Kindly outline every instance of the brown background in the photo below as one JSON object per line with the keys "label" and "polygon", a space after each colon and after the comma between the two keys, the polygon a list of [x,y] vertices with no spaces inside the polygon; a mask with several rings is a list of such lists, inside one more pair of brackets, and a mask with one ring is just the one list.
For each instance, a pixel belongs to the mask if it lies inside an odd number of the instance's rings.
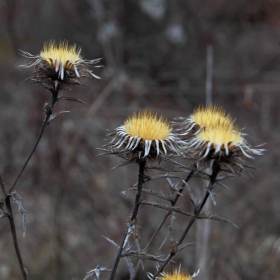
{"label": "brown background", "polygon": [[[22,239],[21,218],[15,207],[16,221],[23,258],[31,279],[83,279],[85,273],[99,264],[108,267],[112,266],[116,251],[102,236],[106,236],[118,242],[122,239],[132,206],[133,192],[124,197],[119,194],[137,180],[137,167],[132,165],[114,170],[110,169],[120,163],[121,159],[99,156],[97,148],[102,146],[107,133],[106,129],[113,129],[122,124],[128,114],[144,107],[153,108],[170,119],[179,116],[188,116],[197,105],[205,104],[206,53],[207,46],[213,46],[213,103],[224,106],[247,135],[248,141],[254,145],[265,143],[266,154],[250,162],[259,169],[251,171],[254,177],[230,179],[226,182],[231,191],[217,189],[217,206],[212,206],[212,211],[229,219],[238,225],[239,229],[213,220],[211,224],[206,266],[201,268],[205,279],[280,279],[280,234],[279,146],[280,36],[280,2],[275,0],[197,1],[132,0],[112,1],[91,0],[85,1],[64,0],[52,1],[23,0],[0,1],[0,170],[6,185],[11,185],[33,145],[43,119],[43,104],[50,101],[50,95],[41,85],[31,85],[21,82],[29,75],[29,71],[18,66],[29,61],[19,55],[19,49],[38,54],[44,42],[50,39],[66,39],[82,47],[82,56],[87,59],[103,57],[104,68],[95,72],[102,77],[101,81],[84,81],[91,87],[77,87],[70,93],[63,93],[85,100],[87,105],[63,102],[56,107],[56,111],[68,109],[72,112],[55,119],[48,128],[36,152],[19,183],[17,190],[24,199],[24,205],[27,211],[27,235]],[[6,218],[0,221],[0,280],[21,279]],[[164,213],[144,206],[142,212],[142,243],[150,235]],[[187,249],[176,258],[184,270],[192,272],[197,270],[200,257],[194,246]],[[193,228],[185,242],[196,242],[197,229]],[[189,199],[185,194],[179,205],[191,211]],[[153,182],[148,186],[167,190],[165,182]],[[186,223],[185,217],[177,217],[175,230],[180,232],[180,225]],[[155,264],[145,262],[146,271],[155,271]],[[125,272],[120,274],[119,279],[129,279]],[[168,241],[162,253],[169,251]]]}

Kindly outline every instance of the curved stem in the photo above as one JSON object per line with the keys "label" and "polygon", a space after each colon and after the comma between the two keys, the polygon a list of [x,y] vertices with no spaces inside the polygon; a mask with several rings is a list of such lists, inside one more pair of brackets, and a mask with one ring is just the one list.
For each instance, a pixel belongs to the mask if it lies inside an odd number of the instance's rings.
{"label": "curved stem", "polygon": [[12,193],[14,190],[16,185],[25,169],[30,160],[34,153],[41,139],[47,124],[49,120],[51,114],[49,113],[47,113],[45,117],[45,119],[39,135],[35,144],[31,152],[27,158],[21,170],[13,184],[10,190],[9,189],[9,193]]}
{"label": "curved stem", "polygon": [[146,164],[146,160],[144,159],[139,162],[139,166],[138,183],[138,190],[135,199],[134,208],[131,217],[127,232],[126,233],[121,244],[119,249],[118,254],[115,260],[114,266],[111,273],[110,280],[116,279],[115,278],[115,277],[119,262],[122,256],[122,252],[126,243],[129,232],[134,225],[138,215],[138,212],[141,200],[142,187],[144,180],[144,173]]}
{"label": "curved stem", "polygon": [[0,183],[2,190],[3,193],[5,197],[5,203],[7,210],[7,216],[9,220],[10,226],[11,231],[14,245],[17,257],[20,267],[22,274],[24,280],[27,280],[27,273],[24,267],[22,258],[18,243],[17,237],[16,230],[15,226],[13,213],[10,201],[11,195],[8,194],[3,183],[1,175],[0,176]]}
{"label": "curved stem", "polygon": [[218,174],[220,170],[220,166],[219,165],[214,163],[212,174],[210,177],[210,180],[207,188],[204,197],[199,205],[195,209],[195,213],[191,220],[190,220],[181,237],[178,242],[174,243],[171,250],[170,254],[167,257],[165,261],[158,269],[156,273],[153,277],[153,279],[157,279],[156,278],[165,268],[173,257],[176,255],[178,251],[178,247],[181,245],[189,231],[192,226],[196,220],[199,216],[209,196],[209,194],[216,180]]}
{"label": "curved stem", "polygon": [[43,124],[36,142],[31,152],[27,158],[22,168],[12,186],[9,191],[10,195],[15,189],[15,187],[20,178],[24,171],[26,167],[33,155],[42,137],[46,127],[49,122],[52,111],[58,99],[58,93],[59,89],[58,88],[53,91],[51,103],[46,109],[46,115]]}
{"label": "curved stem", "polygon": [[14,218],[10,201],[10,197],[8,194],[5,199],[6,206],[9,213],[8,218],[9,218],[10,226],[11,231],[14,245],[17,257],[24,280],[27,280],[27,272],[25,268],[24,267],[22,258],[18,243],[16,231],[14,220]]}
{"label": "curved stem", "polygon": [[[171,210],[167,212],[164,217],[160,224],[151,238],[148,243],[144,250],[146,253],[150,248],[152,243],[163,226],[167,220],[170,215],[171,215],[172,211]],[[171,203],[171,205],[173,208],[176,204],[184,189],[186,183],[190,180],[194,173],[194,170],[191,170],[184,181],[184,182],[182,185],[182,186],[177,194]]]}

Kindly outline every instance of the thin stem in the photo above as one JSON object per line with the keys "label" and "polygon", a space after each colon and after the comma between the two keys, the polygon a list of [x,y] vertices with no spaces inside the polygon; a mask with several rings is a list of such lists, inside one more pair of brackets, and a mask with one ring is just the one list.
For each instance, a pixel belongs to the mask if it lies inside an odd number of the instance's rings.
{"label": "thin stem", "polygon": [[27,158],[21,170],[13,184],[10,190],[9,189],[9,193],[12,193],[14,190],[16,185],[25,169],[30,160],[34,153],[41,139],[47,124],[49,120],[51,114],[49,113],[47,113],[45,117],[45,119],[39,135],[35,144],[31,152]]}
{"label": "thin stem", "polygon": [[212,173],[211,177],[210,175],[210,180],[203,199],[199,205],[199,206],[196,210],[195,208],[195,213],[194,215],[189,222],[181,237],[178,242],[174,242],[170,253],[167,257],[165,261],[158,269],[156,273],[153,277],[153,279],[157,279],[156,278],[165,268],[173,257],[177,254],[178,250],[178,247],[181,245],[189,231],[192,226],[200,214],[209,196],[209,193],[213,187],[214,184],[216,180],[216,178],[220,170],[220,166],[214,162]]}
{"label": "thin stem", "polygon": [[20,267],[22,274],[24,280],[27,280],[27,273],[24,267],[23,262],[20,251],[17,238],[16,230],[15,226],[13,213],[10,201],[11,195],[7,193],[3,182],[2,179],[1,174],[0,177],[0,183],[3,193],[5,197],[5,203],[7,210],[8,211],[7,216],[9,220],[10,226],[11,231],[14,245],[17,257]]}
{"label": "thin stem", "polygon": [[131,223],[134,222],[134,221],[137,217],[138,212],[140,204],[142,190],[142,186],[144,181],[144,173],[146,164],[146,160],[145,159],[141,161],[140,160],[139,166],[138,183],[138,190],[135,198],[134,209],[131,218]]}
{"label": "thin stem", "polygon": [[7,196],[5,200],[6,205],[9,213],[8,217],[9,219],[11,231],[13,239],[13,241],[16,253],[20,267],[23,277],[24,280],[27,280],[27,272],[24,267],[23,262],[20,251],[18,243],[16,231],[13,214],[11,205],[10,200],[10,196]]}
{"label": "thin stem", "polygon": [[[167,220],[170,215],[171,215],[172,211],[171,210],[167,212],[160,224],[151,238],[144,250],[146,253],[150,248],[152,243],[163,226]],[[171,205],[173,208],[176,204],[184,189],[185,185],[190,179],[193,175],[194,174],[194,170],[191,170],[184,181],[184,182],[182,185],[182,186],[177,194],[171,203]]]}
{"label": "thin stem", "polygon": [[120,261],[124,245],[127,239],[129,231],[131,228],[135,223],[138,213],[139,208],[141,201],[142,186],[144,181],[144,173],[146,164],[146,160],[144,159],[139,162],[139,166],[138,183],[138,190],[135,199],[134,208],[131,217],[128,229],[124,237],[119,249],[118,254],[115,260],[114,266],[111,273],[110,280],[116,279],[115,278],[115,277],[119,262]]}
{"label": "thin stem", "polygon": [[24,171],[26,167],[33,155],[42,137],[46,127],[49,122],[52,111],[58,99],[58,93],[59,89],[58,88],[53,91],[51,103],[46,109],[46,115],[43,124],[36,142],[31,152],[27,158],[22,168],[12,186],[9,191],[9,193],[12,193],[15,189],[15,187],[20,178]]}
{"label": "thin stem", "polygon": [[5,198],[9,195],[8,194],[6,191],[2,178],[1,174],[0,176],[0,183],[3,194],[4,194]]}

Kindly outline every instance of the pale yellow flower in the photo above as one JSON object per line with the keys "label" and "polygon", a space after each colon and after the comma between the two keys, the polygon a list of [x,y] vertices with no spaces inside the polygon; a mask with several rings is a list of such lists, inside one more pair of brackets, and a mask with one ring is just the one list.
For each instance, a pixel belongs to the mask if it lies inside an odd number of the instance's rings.
{"label": "pale yellow flower", "polygon": [[245,139],[245,134],[240,131],[235,124],[233,118],[221,107],[210,106],[205,108],[201,107],[195,110],[193,114],[189,118],[181,119],[181,123],[177,122],[178,129],[177,131],[181,138],[187,142],[187,144],[184,148],[184,152],[186,156],[195,159],[204,165],[209,163],[212,164],[213,160],[217,163],[227,166],[231,172],[233,166],[244,169],[242,157],[252,158],[263,153],[263,149],[252,148]]}
{"label": "pale yellow flower", "polygon": [[210,128],[214,127],[221,126],[225,128],[232,129],[234,126],[234,121],[228,113],[227,115],[225,111],[222,107],[212,106],[207,107],[199,107],[187,118],[179,118],[180,121],[175,123],[179,126],[180,135],[188,137],[192,136],[200,131],[205,128]]}
{"label": "pale yellow flower", "polygon": [[79,80],[81,77],[96,78],[100,78],[92,72],[89,67],[94,65],[100,61],[100,59],[88,60],[83,59],[81,55],[81,48],[76,46],[76,44],[70,44],[66,41],[62,41],[58,44],[52,40],[45,43],[39,55],[33,55],[25,51],[21,51],[22,55],[32,60],[29,64],[21,66],[34,69],[31,76],[28,80],[32,82],[37,82],[43,84],[44,86],[52,91],[58,87],[61,89],[71,86],[80,84]]}
{"label": "pale yellow flower", "polygon": [[113,153],[130,153],[130,157],[142,158],[146,157],[153,159],[161,156],[165,156],[180,153],[180,145],[182,142],[174,132],[173,134],[173,128],[169,122],[161,116],[159,116],[154,112],[147,110],[143,110],[130,116],[129,116],[122,126],[116,128],[110,136],[113,138],[110,143],[106,147]]}
{"label": "pale yellow flower", "polygon": [[[173,272],[169,273],[164,273],[166,272],[161,273],[159,277],[156,277],[156,280],[190,280],[194,278],[199,274],[200,270],[199,270],[192,275],[186,274],[188,273],[183,273],[182,274],[181,269],[179,266],[179,268],[174,270]],[[153,279],[155,277],[150,273],[148,273],[148,277],[149,279]]]}

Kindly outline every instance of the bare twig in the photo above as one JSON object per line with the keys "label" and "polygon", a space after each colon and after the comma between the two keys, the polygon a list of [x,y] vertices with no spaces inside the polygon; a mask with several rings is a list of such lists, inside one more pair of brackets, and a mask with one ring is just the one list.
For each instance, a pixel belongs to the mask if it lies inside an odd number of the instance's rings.
{"label": "bare twig", "polygon": [[15,189],[15,187],[20,178],[26,167],[33,155],[42,137],[46,127],[50,120],[50,118],[52,114],[53,109],[58,99],[58,94],[59,88],[57,88],[53,91],[52,95],[52,99],[51,104],[45,104],[45,109],[46,113],[45,118],[38,137],[33,148],[31,152],[27,158],[22,168],[12,186],[9,191],[10,195]]}
{"label": "bare twig", "polygon": [[22,258],[19,246],[17,237],[16,230],[15,226],[13,213],[10,200],[11,196],[11,195],[6,192],[6,189],[2,180],[1,174],[0,176],[0,183],[3,193],[5,196],[5,203],[7,210],[7,216],[9,220],[10,226],[11,231],[14,245],[17,257],[20,267],[22,275],[24,280],[27,280],[27,271],[24,267]]}
{"label": "bare twig", "polygon": [[145,175],[146,159],[144,159],[139,162],[138,188],[138,190],[135,199],[134,207],[130,221],[127,232],[126,233],[120,246],[118,254],[115,260],[114,266],[111,274],[110,279],[111,280],[115,279],[115,275],[118,267],[119,262],[122,256],[122,254],[124,247],[128,240],[129,231],[134,227],[137,217],[140,204],[141,204],[141,199],[142,187],[145,177]]}
{"label": "bare twig", "polygon": [[214,183],[216,182],[216,178],[218,174],[220,169],[219,165],[214,163],[214,165],[212,171],[212,175],[210,176],[210,180],[203,199],[202,200],[199,204],[195,206],[195,211],[194,215],[189,222],[181,237],[178,242],[173,241],[171,250],[164,263],[158,268],[156,273],[154,274],[153,279],[157,279],[156,278],[165,268],[174,256],[178,253],[180,245],[181,245],[189,231],[192,226],[196,220],[199,216],[209,196],[209,193],[213,187]]}

